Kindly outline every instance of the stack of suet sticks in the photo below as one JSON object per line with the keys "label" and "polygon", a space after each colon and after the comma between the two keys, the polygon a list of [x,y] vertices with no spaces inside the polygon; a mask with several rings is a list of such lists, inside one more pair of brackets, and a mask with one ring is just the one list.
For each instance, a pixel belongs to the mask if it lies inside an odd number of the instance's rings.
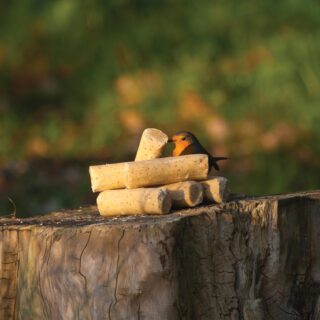
{"label": "stack of suet sticks", "polygon": [[100,214],[104,216],[159,214],[167,214],[173,209],[195,207],[203,202],[210,203],[220,203],[225,202],[229,194],[227,178],[209,175],[209,160],[207,154],[195,154],[161,158],[163,150],[168,141],[168,136],[158,129],[148,128],[143,132],[137,152],[135,161],[119,163],[89,166],[89,170],[93,192],[100,192],[97,198],[97,204]]}

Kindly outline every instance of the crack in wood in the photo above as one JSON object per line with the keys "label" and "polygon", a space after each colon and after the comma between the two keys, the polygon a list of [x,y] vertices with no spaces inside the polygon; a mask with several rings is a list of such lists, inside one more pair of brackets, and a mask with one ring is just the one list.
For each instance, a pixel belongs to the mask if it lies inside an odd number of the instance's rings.
{"label": "crack in wood", "polygon": [[45,243],[45,247],[43,257],[43,262],[40,270],[39,271],[38,278],[38,282],[39,290],[42,302],[44,307],[43,310],[45,319],[50,319],[49,316],[49,312],[47,309],[47,308],[51,308],[47,305],[44,295],[42,287],[42,284],[41,275],[44,269],[45,264],[48,264],[48,256],[46,259],[48,247],[48,238],[46,237]]}
{"label": "crack in wood", "polygon": [[20,269],[20,258],[21,260],[20,253],[20,234],[21,233],[17,232],[17,259],[16,276],[15,274],[16,282],[16,289],[14,301],[13,306],[13,317],[15,320],[16,316],[16,305],[18,293],[18,290],[17,290],[19,283],[18,284],[19,279]]}
{"label": "crack in wood", "polygon": [[91,229],[88,233],[88,238],[83,249],[82,250],[79,257],[79,270],[78,272],[83,279],[84,279],[85,294],[87,297],[87,279],[85,275],[83,274],[81,270],[82,266],[82,259],[84,252],[86,249],[89,243],[91,237],[92,231]]}
{"label": "crack in wood", "polygon": [[111,311],[112,307],[115,307],[118,301],[117,296],[118,283],[118,279],[120,271],[118,268],[119,267],[120,253],[120,244],[125,234],[125,230],[123,229],[120,237],[118,241],[117,248],[117,252],[116,271],[115,285],[114,292],[114,301],[113,301],[110,303],[108,312],[109,320],[111,320]]}

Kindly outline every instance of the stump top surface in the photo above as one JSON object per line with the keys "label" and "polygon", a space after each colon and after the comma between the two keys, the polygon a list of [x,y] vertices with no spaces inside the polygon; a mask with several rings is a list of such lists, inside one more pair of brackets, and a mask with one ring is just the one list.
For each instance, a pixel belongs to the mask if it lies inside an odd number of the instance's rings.
{"label": "stump top surface", "polygon": [[266,201],[276,201],[280,200],[289,201],[298,198],[311,198],[320,199],[320,190],[315,190],[313,191],[309,191],[286,194],[266,196],[257,197],[241,196],[234,197],[228,202],[221,204],[215,204],[203,205],[188,209],[173,211],[172,213],[165,215],[148,215],[134,216],[104,217],[99,214],[96,206],[91,206],[81,207],[78,209],[72,209],[59,211],[44,215],[35,216],[30,218],[0,217],[0,227],[16,226],[29,226],[33,225],[59,227],[75,227],[93,225],[115,225],[150,224],[172,222],[186,216],[194,216],[212,210],[234,210],[238,207],[242,207],[245,202],[247,204]]}

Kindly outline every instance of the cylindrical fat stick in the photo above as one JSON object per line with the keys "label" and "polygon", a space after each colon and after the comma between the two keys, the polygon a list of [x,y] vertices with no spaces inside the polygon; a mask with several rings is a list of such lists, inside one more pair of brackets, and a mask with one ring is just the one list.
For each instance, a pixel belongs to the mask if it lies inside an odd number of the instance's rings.
{"label": "cylindrical fat stick", "polygon": [[101,192],[97,198],[97,204],[100,214],[104,216],[124,215],[161,214],[168,214],[171,208],[171,199],[167,190],[163,188],[142,188],[136,189],[127,190],[129,189],[117,190],[109,190]]}
{"label": "cylindrical fat stick", "polygon": [[198,182],[192,181],[185,181],[167,185],[164,186],[168,191],[172,201],[172,206],[178,208],[193,207],[201,203],[203,199],[203,189],[202,185]]}
{"label": "cylindrical fat stick", "polygon": [[229,194],[228,185],[228,181],[226,178],[222,177],[210,177],[210,179],[203,181],[200,182],[204,189],[204,199],[211,202],[220,203],[225,202]]}
{"label": "cylindrical fat stick", "polygon": [[[125,188],[124,177],[124,173],[125,163],[116,163],[114,164],[110,164],[94,166],[89,166],[89,171],[91,179],[91,183],[93,192],[116,189]],[[163,149],[169,138],[161,131],[157,129],[149,128],[143,131],[140,143],[137,153],[135,161],[146,160],[154,159],[160,157]]]}
{"label": "cylindrical fat stick", "polygon": [[164,147],[168,141],[168,136],[160,130],[152,128],[147,128],[149,129],[145,129],[142,135],[140,142],[135,159],[135,161],[148,160],[159,158],[161,157],[162,153],[162,151]]}
{"label": "cylindrical fat stick", "polygon": [[89,172],[91,179],[91,183],[92,191],[94,192],[113,189],[117,189],[124,188],[125,186],[124,178],[125,162],[119,163],[102,165],[90,166],[89,168]]}
{"label": "cylindrical fat stick", "polygon": [[132,189],[141,187],[162,185],[189,180],[202,180],[207,179],[208,171],[208,156],[203,154],[195,154],[193,155],[188,155],[176,157],[169,157],[144,161],[130,162],[126,163],[125,168],[125,184],[127,188]]}

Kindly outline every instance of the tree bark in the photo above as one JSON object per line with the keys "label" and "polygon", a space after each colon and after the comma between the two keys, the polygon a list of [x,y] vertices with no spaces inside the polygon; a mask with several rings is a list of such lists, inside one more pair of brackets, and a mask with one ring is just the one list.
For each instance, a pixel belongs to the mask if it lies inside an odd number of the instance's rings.
{"label": "tree bark", "polygon": [[175,212],[169,215],[108,218],[100,216],[95,207],[66,211],[29,219],[0,218],[0,319],[162,319],[243,319],[247,320],[274,319],[320,319],[320,191],[238,200],[219,205],[211,205]]}

